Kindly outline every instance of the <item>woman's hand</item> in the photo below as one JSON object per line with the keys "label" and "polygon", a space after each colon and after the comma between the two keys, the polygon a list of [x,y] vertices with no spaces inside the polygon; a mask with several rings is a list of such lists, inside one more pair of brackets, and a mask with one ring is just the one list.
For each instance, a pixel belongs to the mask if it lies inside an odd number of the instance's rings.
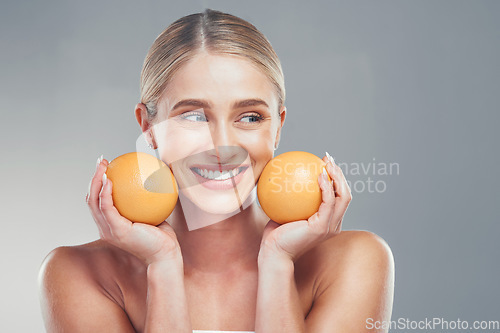
{"label": "woman's hand", "polygon": [[266,260],[266,258],[276,256],[295,261],[299,257],[304,253],[326,239],[340,233],[342,224],[343,217],[352,198],[350,189],[340,167],[336,165],[332,157],[328,154],[322,159],[326,163],[326,169],[331,179],[333,179],[333,186],[329,181],[327,176],[324,172],[319,175],[318,180],[322,194],[322,202],[317,212],[307,220],[301,220],[281,225],[271,220],[265,228],[259,255],[259,260]]}
{"label": "woman's hand", "polygon": [[91,181],[86,200],[92,215],[98,227],[101,239],[106,241],[134,255],[148,264],[169,260],[177,260],[182,259],[180,248],[176,235],[172,227],[166,221],[157,226],[154,226],[142,223],[134,223],[119,214],[118,210],[113,206],[112,191],[112,182],[106,178],[105,172],[109,163],[101,156],[97,161],[97,165],[95,173]]}

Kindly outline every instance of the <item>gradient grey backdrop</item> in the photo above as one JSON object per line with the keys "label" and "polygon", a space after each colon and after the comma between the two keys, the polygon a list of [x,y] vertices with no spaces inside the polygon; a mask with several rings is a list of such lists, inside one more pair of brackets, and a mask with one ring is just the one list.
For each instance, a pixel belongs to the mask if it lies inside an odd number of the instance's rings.
{"label": "gradient grey backdrop", "polygon": [[2,1],[0,10],[1,44],[0,104],[2,109],[1,196],[2,208],[0,298],[1,327],[4,332],[43,332],[37,292],[37,272],[44,257],[53,247],[90,242],[99,236],[83,199],[97,159],[102,153],[108,160],[135,149],[135,141],[140,132],[132,111],[139,98],[139,78],[143,59],[156,36],[175,19],[208,7],[233,13],[255,24],[271,41],[281,59],[286,79],[288,115],[278,153],[300,149],[322,156],[327,149],[340,163],[399,163],[399,175],[346,176],[352,181],[381,180],[388,186],[384,193],[355,192],[344,222],[345,229],[367,229],[383,237],[392,248],[397,268],[393,318],[421,319],[439,317],[449,320],[500,320],[499,213],[498,141],[500,80],[499,1],[340,1],[189,1]]}

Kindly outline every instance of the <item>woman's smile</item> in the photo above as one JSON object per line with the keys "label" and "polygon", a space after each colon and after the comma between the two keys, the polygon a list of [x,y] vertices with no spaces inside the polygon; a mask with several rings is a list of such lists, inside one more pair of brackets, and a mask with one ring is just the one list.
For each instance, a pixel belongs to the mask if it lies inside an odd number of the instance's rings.
{"label": "woman's smile", "polygon": [[222,165],[198,165],[190,168],[200,184],[206,188],[214,190],[226,190],[234,188],[239,183],[246,173],[246,170],[250,167],[246,166]]}
{"label": "woman's smile", "polygon": [[223,181],[233,177],[239,174],[245,168],[236,166],[214,166],[208,165],[210,166],[204,166],[192,167],[191,170],[196,174],[206,179],[211,180]]}
{"label": "woman's smile", "polygon": [[158,118],[154,126],[154,135],[161,159],[172,166],[172,171],[178,182],[181,196],[186,198],[203,211],[215,214],[224,214],[239,211],[241,205],[251,194],[264,167],[273,156],[274,150],[284,118],[280,119],[278,100],[274,89],[268,78],[248,61],[240,57],[200,53],[183,66],[166,88],[163,97],[160,101]]}

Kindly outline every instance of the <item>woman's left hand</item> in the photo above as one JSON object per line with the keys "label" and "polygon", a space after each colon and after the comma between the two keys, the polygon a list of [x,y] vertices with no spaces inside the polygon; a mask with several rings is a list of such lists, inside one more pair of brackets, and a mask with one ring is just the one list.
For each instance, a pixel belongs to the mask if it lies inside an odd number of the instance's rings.
{"label": "woman's left hand", "polygon": [[343,217],[352,198],[350,189],[340,167],[336,165],[333,159],[329,155],[322,158],[326,165],[326,169],[331,179],[333,179],[333,184],[329,181],[327,176],[324,172],[319,175],[318,180],[321,189],[322,197],[322,202],[317,212],[311,216],[308,220],[301,220],[281,225],[271,220],[266,226],[260,248],[259,259],[276,256],[295,261],[299,257],[310,249],[325,240],[341,232]]}

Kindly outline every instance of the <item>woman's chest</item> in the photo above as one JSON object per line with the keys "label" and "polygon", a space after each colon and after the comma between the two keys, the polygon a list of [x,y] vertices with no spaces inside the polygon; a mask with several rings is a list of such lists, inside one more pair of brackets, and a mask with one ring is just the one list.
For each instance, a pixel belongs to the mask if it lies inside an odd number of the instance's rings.
{"label": "woman's chest", "polygon": [[258,283],[257,274],[246,274],[232,279],[226,279],[222,277],[210,276],[199,276],[185,280],[186,293],[193,329],[206,330],[212,330],[219,329],[239,331],[253,331],[256,309]]}
{"label": "woman's chest", "polygon": [[[254,273],[243,274],[230,278],[208,274],[185,277],[185,291],[193,329],[198,330],[218,330],[253,331],[257,304],[258,276],[256,272]],[[139,276],[122,284],[122,291],[124,300],[125,310],[135,328],[139,332],[143,331],[147,308],[147,282],[144,276]],[[307,280],[297,279],[296,283],[304,316],[308,313],[313,301],[312,283]]]}

